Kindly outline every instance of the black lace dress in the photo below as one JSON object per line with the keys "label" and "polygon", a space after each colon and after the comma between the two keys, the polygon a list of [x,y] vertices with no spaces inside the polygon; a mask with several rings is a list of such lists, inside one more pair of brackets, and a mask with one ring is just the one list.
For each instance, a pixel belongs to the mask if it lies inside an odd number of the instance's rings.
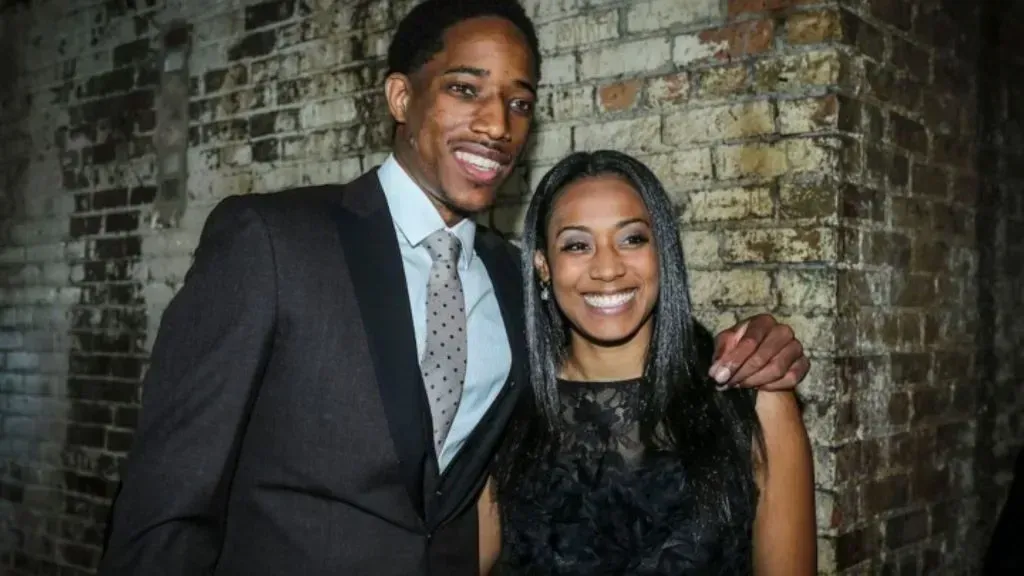
{"label": "black lace dress", "polygon": [[742,514],[729,525],[713,529],[713,534],[698,521],[695,504],[681,462],[673,455],[645,450],[639,439],[638,382],[587,383],[560,381],[564,421],[569,424],[569,435],[559,451],[518,479],[513,504],[503,511],[503,550],[497,573],[504,575],[636,575],[743,575],[752,573],[752,514]]}

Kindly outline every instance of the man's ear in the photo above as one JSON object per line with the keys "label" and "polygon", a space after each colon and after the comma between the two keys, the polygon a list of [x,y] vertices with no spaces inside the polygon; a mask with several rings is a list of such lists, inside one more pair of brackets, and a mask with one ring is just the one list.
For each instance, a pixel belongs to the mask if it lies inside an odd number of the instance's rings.
{"label": "man's ear", "polygon": [[389,111],[391,115],[397,124],[403,124],[407,122],[409,103],[412,96],[412,84],[411,80],[407,75],[399,73],[391,73],[385,80],[385,94]]}
{"label": "man's ear", "polygon": [[536,250],[534,254],[534,266],[539,280],[544,283],[549,283],[551,279],[550,271],[546,257],[540,250]]}

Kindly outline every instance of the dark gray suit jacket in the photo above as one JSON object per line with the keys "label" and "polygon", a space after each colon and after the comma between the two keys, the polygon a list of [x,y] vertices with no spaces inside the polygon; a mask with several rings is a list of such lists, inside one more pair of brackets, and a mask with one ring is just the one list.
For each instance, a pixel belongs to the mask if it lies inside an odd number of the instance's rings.
{"label": "dark gray suit jacket", "polygon": [[527,381],[519,263],[516,249],[485,227],[478,230],[475,248],[488,269],[504,319],[512,354],[512,371],[501,393],[447,471],[440,476],[430,437],[430,415],[419,370],[406,286],[395,230],[374,170],[348,185],[315,187],[265,195],[228,197],[208,217],[186,282],[164,314],[143,387],[140,425],[122,473],[122,486],[112,512],[112,525],[100,572],[102,576],[229,576],[470,575],[478,572],[476,503],[491,457],[517,397]]}

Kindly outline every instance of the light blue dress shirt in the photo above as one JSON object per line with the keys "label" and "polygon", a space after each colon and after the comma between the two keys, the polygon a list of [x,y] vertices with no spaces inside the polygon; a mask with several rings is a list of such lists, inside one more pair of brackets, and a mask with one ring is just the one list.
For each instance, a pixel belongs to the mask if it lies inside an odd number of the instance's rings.
{"label": "light blue dress shirt", "polygon": [[[462,399],[438,460],[442,472],[464,444],[506,382],[511,364],[511,354],[503,320],[490,278],[483,262],[474,252],[476,224],[467,219],[448,229],[459,238],[462,245],[458,267],[463,288],[467,318],[468,359]],[[427,286],[432,260],[428,250],[418,244],[432,233],[446,226],[436,209],[425,194],[391,154],[379,168],[378,175],[397,233],[411,308],[418,355],[422,358],[425,347]]]}

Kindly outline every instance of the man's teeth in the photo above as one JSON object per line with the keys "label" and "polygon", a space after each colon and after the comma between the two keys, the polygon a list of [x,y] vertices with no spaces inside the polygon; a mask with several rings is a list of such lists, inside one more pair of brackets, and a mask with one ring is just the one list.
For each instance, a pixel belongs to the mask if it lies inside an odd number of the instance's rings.
{"label": "man's teeth", "polygon": [[585,302],[590,306],[598,308],[614,308],[622,305],[633,299],[636,294],[636,289],[614,294],[600,295],[592,294],[584,295]]}
{"label": "man's teeth", "polygon": [[495,171],[502,167],[500,163],[490,159],[478,155],[463,151],[456,151],[455,156],[462,161],[463,161],[483,170],[490,171]]}

